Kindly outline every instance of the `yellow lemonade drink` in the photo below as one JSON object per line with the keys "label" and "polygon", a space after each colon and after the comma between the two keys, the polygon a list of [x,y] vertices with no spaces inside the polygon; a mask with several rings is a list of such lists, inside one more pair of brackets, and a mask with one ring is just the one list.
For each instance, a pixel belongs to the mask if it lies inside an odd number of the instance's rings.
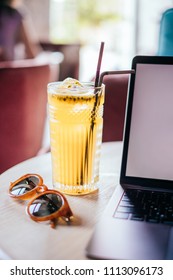
{"label": "yellow lemonade drink", "polygon": [[104,85],[98,88],[94,88],[93,84],[89,83],[85,83],[81,84],[76,80],[68,78],[63,82],[49,83],[48,88],[49,120],[50,126],[51,153],[52,159],[52,170],[54,187],[67,194],[77,195],[90,193],[97,189],[97,183],[99,179],[99,169],[100,153],[102,138],[103,116],[104,90]]}

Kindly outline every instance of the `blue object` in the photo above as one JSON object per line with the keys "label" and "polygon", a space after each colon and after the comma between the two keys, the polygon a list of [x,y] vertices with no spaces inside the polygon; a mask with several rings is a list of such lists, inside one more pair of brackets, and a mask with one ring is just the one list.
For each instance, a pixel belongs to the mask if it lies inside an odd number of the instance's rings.
{"label": "blue object", "polygon": [[160,24],[159,42],[158,53],[156,53],[160,56],[173,56],[173,8],[166,10],[162,15],[161,21]]}

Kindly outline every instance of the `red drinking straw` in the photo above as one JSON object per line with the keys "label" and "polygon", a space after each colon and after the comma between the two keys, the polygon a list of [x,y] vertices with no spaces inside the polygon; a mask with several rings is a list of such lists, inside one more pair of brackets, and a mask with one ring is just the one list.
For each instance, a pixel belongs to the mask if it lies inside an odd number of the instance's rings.
{"label": "red drinking straw", "polygon": [[100,72],[101,65],[103,53],[104,47],[104,42],[101,42],[99,54],[97,67],[96,74],[95,83],[95,87],[98,87],[99,84]]}

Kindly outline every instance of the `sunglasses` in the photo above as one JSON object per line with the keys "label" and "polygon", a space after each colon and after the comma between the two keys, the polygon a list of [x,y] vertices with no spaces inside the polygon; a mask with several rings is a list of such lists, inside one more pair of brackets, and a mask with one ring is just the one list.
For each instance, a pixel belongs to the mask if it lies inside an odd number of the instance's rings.
{"label": "sunglasses", "polygon": [[10,184],[9,193],[11,197],[23,200],[30,200],[27,206],[27,212],[31,219],[37,222],[41,222],[50,220],[51,227],[55,229],[57,219],[61,217],[63,219],[68,223],[73,214],[66,199],[64,195],[59,192],[55,190],[50,190],[47,186],[43,184],[43,179],[40,175],[36,174],[26,174]]}

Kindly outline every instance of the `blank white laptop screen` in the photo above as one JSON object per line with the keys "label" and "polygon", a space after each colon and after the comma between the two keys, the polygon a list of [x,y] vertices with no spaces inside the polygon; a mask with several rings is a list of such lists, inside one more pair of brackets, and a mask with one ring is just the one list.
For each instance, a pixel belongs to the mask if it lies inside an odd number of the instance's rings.
{"label": "blank white laptop screen", "polygon": [[143,178],[160,179],[173,180],[173,65],[141,64],[137,64],[134,91],[131,125],[128,150],[126,172],[126,176],[140,177]]}

